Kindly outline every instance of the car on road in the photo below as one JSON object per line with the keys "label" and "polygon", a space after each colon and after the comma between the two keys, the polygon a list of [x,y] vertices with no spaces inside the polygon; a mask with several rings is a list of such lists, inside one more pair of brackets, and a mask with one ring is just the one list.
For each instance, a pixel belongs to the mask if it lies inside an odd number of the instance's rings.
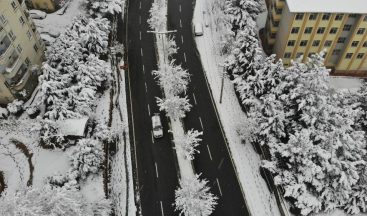
{"label": "car on road", "polygon": [[159,138],[163,137],[163,129],[160,116],[159,113],[155,113],[152,117],[152,121],[153,133],[154,138]]}
{"label": "car on road", "polygon": [[202,36],[204,32],[203,30],[203,26],[202,23],[198,22],[194,24],[194,32],[195,36]]}

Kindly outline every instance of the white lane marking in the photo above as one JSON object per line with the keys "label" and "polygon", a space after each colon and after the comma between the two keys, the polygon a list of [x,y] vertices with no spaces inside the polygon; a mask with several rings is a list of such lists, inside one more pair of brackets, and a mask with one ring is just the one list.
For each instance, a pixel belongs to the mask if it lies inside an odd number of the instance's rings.
{"label": "white lane marking", "polygon": [[181,38],[182,44],[184,43],[183,36],[181,34]]}
{"label": "white lane marking", "polygon": [[180,28],[182,28],[182,22],[180,18]]}
{"label": "white lane marking", "polygon": [[152,144],[153,143],[154,145],[154,140],[153,131],[151,131]]}
{"label": "white lane marking", "polygon": [[148,108],[148,112],[149,116],[151,115],[150,112],[150,106],[151,105],[147,104]]}
{"label": "white lane marking", "polygon": [[141,57],[143,57],[143,51],[141,47]]}
{"label": "white lane marking", "polygon": [[187,62],[186,55],[184,51],[183,55],[184,53],[184,58],[185,62]]}
{"label": "white lane marking", "polygon": [[143,72],[145,72],[145,68],[143,64],[142,67]]}
{"label": "white lane marking", "polygon": [[160,201],[160,204],[162,216],[164,216],[164,213],[162,201]]}
{"label": "white lane marking", "polygon": [[199,117],[200,125],[201,123],[202,130],[204,130],[203,124],[201,118],[202,117]]}
{"label": "white lane marking", "polygon": [[141,16],[139,16],[139,24],[141,24]]}
{"label": "white lane marking", "polygon": [[224,161],[224,158],[222,158],[219,164],[218,169],[218,171],[221,167]]}
{"label": "white lane marking", "polygon": [[179,11],[181,14],[181,5],[179,5]]}
{"label": "white lane marking", "polygon": [[[145,82],[145,90],[147,94],[147,84]],[[148,103],[148,105],[149,105],[149,104]]]}
{"label": "white lane marking", "polygon": [[158,180],[158,172],[157,163],[155,161],[155,166],[156,176]]}
{"label": "white lane marking", "polygon": [[194,92],[193,95],[195,105],[197,105],[197,103],[196,98]]}
{"label": "white lane marking", "polygon": [[223,196],[222,193],[221,189],[218,178],[216,178],[217,183],[219,191],[221,196]]}
{"label": "white lane marking", "polygon": [[139,9],[141,9],[141,2],[140,0]]}
{"label": "white lane marking", "polygon": [[209,155],[211,161],[212,159],[212,157],[210,149],[208,144],[207,146],[208,151]]}
{"label": "white lane marking", "polygon": [[141,41],[141,31],[139,31],[139,37]]}

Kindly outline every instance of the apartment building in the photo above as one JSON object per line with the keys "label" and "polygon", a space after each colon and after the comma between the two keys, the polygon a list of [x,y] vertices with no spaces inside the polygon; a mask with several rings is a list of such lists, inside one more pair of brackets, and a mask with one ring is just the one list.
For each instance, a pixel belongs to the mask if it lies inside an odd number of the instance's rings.
{"label": "apartment building", "polygon": [[325,50],[325,65],[332,69],[332,73],[336,75],[359,76],[367,76],[367,2],[364,0],[267,0],[268,16],[267,22],[262,36],[265,49],[269,52],[275,53],[277,57],[282,59],[285,65],[289,65],[292,59],[300,58],[304,61],[312,54]]}
{"label": "apartment building", "polygon": [[42,63],[44,54],[44,46],[34,24],[29,16],[24,2],[20,0],[0,0],[0,104],[5,104],[10,102],[17,98],[24,99],[30,96],[37,84],[39,72],[36,68]]}

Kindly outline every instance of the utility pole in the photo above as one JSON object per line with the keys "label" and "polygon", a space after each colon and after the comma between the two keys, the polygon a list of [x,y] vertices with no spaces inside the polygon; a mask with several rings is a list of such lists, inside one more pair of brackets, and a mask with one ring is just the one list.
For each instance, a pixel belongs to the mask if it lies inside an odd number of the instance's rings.
{"label": "utility pole", "polygon": [[170,31],[147,31],[147,33],[152,33],[160,36],[162,40],[163,50],[163,56],[164,54],[163,59],[165,65],[166,63],[166,56],[165,52],[166,54],[165,44],[164,35],[172,33],[176,33],[178,31],[176,30],[172,30]]}
{"label": "utility pole", "polygon": [[221,105],[222,101],[223,93],[224,85],[225,71],[224,72],[225,68],[223,65],[218,65],[221,67],[223,67],[223,71],[221,75],[221,87],[220,96],[220,100],[219,102]]}

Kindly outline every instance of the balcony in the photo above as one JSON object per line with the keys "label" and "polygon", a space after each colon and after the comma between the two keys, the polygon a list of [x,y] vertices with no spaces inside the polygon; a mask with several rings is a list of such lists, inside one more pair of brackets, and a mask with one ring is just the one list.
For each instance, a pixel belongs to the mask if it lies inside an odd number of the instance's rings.
{"label": "balcony", "polygon": [[12,78],[8,78],[6,81],[6,84],[10,87],[15,87],[21,85],[23,83],[23,79],[27,73],[28,69],[28,66],[26,64],[22,64],[20,68],[18,70],[16,74]]}
{"label": "balcony", "polygon": [[12,73],[11,72],[14,68],[16,64],[19,59],[19,56],[16,50],[13,50],[12,54],[9,57],[7,61],[6,70],[8,73]]}
{"label": "balcony", "polygon": [[[11,44],[11,41],[8,36],[5,36],[5,38],[4,36],[2,40],[1,38],[0,45],[0,58],[2,58],[7,51],[8,51]],[[0,35],[1,37],[1,32]]]}

